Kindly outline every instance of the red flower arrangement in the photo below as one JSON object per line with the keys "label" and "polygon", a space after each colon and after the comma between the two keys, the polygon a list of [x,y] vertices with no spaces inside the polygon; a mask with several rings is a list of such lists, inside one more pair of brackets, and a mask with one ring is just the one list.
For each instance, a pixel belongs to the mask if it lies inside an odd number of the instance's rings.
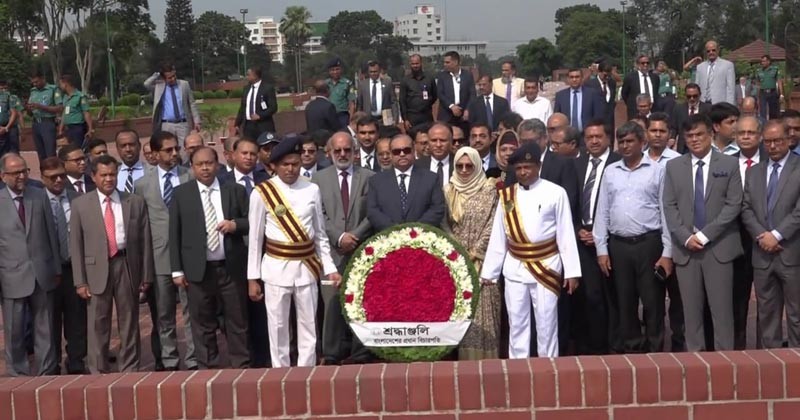
{"label": "red flower arrangement", "polygon": [[[365,283],[363,302],[362,304],[369,322],[444,322],[448,321],[454,309],[455,287],[454,281],[447,266],[441,260],[423,250],[403,247],[389,253],[374,266]],[[413,262],[414,270],[408,270],[409,262]],[[416,232],[412,230],[410,235],[414,236]]]}
{"label": "red flower arrangement", "polygon": [[369,246],[365,248],[364,251],[366,255],[371,256],[374,254],[374,248]]}
{"label": "red flower arrangement", "polygon": [[413,229],[412,229],[409,234],[409,236],[413,239],[417,237],[418,235],[417,231]]}

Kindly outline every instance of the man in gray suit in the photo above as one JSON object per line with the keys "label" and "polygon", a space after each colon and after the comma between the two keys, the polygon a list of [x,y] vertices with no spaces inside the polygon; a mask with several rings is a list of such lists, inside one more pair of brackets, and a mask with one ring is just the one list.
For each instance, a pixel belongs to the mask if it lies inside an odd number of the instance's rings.
{"label": "man in gray suit", "polygon": [[[358,94],[356,104],[356,110],[364,112],[379,121],[381,126],[386,125],[393,125],[397,123],[397,103],[392,83],[382,78],[381,77],[381,67],[379,63],[371,60],[368,64],[368,73],[369,77],[359,82],[358,87]],[[388,111],[392,122],[388,123],[384,116],[385,111]]]}
{"label": "man in gray suit", "polygon": [[192,129],[199,132],[201,128],[201,118],[189,83],[185,80],[177,79],[174,65],[170,63],[164,63],[160,71],[155,73],[144,81],[144,86],[153,93],[153,132],[167,131],[176,135],[181,144]]}
{"label": "man in gray suit", "polygon": [[74,282],[78,296],[88,301],[88,363],[90,372],[94,374],[110,372],[109,359],[109,343],[111,334],[113,308],[115,304],[120,338],[119,367],[120,372],[138,372],[140,359],[139,312],[138,295],[147,291],[153,281],[153,267],[149,220],[145,203],[140,197],[116,190],[118,163],[112,156],[104,155],[92,162],[92,173],[97,189],[75,199],[72,203],[70,222],[70,246]]}
{"label": "man in gray suit", "polygon": [[49,375],[57,373],[57,364],[53,342],[53,293],[59,283],[61,275],[61,264],[58,241],[46,197],[41,189],[26,186],[29,170],[24,159],[12,152],[0,157],[0,171],[5,187],[0,190],[0,253],[4,262],[0,266],[0,290],[2,294],[2,311],[7,375],[12,376],[31,375],[24,338],[26,323],[24,313],[28,306],[33,317],[34,337],[34,354],[36,362],[36,375]]}
{"label": "man in gray suit", "polygon": [[751,84],[745,76],[741,76],[738,81],[735,88],[735,95],[736,105],[741,109],[744,98],[753,97]]}
{"label": "man in gray suit", "polygon": [[763,132],[763,141],[770,159],[763,160],[747,172],[742,217],[745,227],[754,239],[752,257],[761,340],[764,348],[780,348],[783,342],[782,327],[782,317],[785,306],[786,313],[789,347],[800,347],[800,284],[797,280],[800,274],[800,184],[796,181],[800,176],[800,157],[789,151],[789,142],[784,125],[780,121],[769,120]]}
{"label": "man in gray suit", "polygon": [[704,102],[709,102],[713,104],[721,102],[727,102],[733,105],[737,105],[735,98],[735,69],[733,63],[725,59],[719,58],[719,48],[716,41],[710,40],[705,45],[707,60],[701,63],[697,66],[695,82],[702,88],[703,95],[700,99]]}
{"label": "man in gray suit", "polygon": [[177,345],[176,320],[176,294],[178,292],[182,307],[187,350],[184,359],[187,369],[197,369],[197,364],[194,354],[194,346],[190,329],[191,323],[189,318],[186,293],[184,289],[178,290],[172,280],[172,270],[169,252],[169,207],[175,187],[192,179],[186,168],[180,165],[180,146],[175,135],[166,131],[156,132],[150,141],[151,149],[157,155],[158,165],[146,172],[144,176],[137,180],[134,185],[135,193],[143,198],[147,205],[152,237],[153,258],[155,265],[155,297],[158,316],[157,327],[161,345],[161,360],[165,370],[178,370],[179,356]]}
{"label": "man in gray suit", "polygon": [[732,350],[734,345],[732,296],[733,284],[733,260],[743,253],[737,222],[741,209],[742,197],[742,187],[737,158],[711,150],[712,125],[708,117],[701,115],[691,115],[684,125],[686,144],[690,153],[668,161],[663,193],[664,210],[667,226],[673,238],[673,256],[684,310],[687,351],[704,351],[705,347],[703,316],[706,297],[712,314],[715,350]]}
{"label": "man in gray suit", "polygon": [[[374,173],[368,169],[353,165],[354,154],[357,153],[357,142],[346,132],[337,132],[329,139],[327,147],[333,165],[314,174],[312,179],[320,188],[325,219],[326,232],[331,241],[332,249],[331,255],[338,271],[343,273],[352,254],[356,247],[370,236],[372,228],[366,216],[366,201],[369,179]],[[332,285],[326,285],[324,281],[321,289],[325,311],[322,339],[322,350],[326,363],[337,363],[347,357],[354,361],[365,361],[369,354],[349,329],[341,314],[341,307],[338,296],[338,289]],[[352,336],[352,344],[348,349],[345,345]]]}

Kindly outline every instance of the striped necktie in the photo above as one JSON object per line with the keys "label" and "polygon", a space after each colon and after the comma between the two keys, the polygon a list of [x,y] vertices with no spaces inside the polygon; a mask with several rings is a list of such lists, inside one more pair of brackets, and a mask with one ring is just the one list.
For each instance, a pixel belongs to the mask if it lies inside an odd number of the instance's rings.
{"label": "striped necktie", "polygon": [[217,230],[217,217],[216,212],[211,200],[212,189],[208,188],[205,192],[204,197],[204,202],[205,224],[207,235],[207,245],[209,250],[212,251],[216,250],[220,246]]}
{"label": "striped necktie", "polygon": [[169,206],[172,198],[174,188],[171,181],[173,175],[170,171],[164,174],[163,191],[163,199],[166,206]]}

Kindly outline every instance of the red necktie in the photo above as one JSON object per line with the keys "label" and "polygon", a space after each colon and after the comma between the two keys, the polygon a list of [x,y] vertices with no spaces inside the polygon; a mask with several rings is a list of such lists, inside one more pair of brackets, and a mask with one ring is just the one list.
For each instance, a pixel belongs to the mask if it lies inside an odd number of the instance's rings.
{"label": "red necktie", "polygon": [[25,227],[26,221],[25,209],[24,205],[24,201],[22,196],[18,196],[13,199],[18,202],[18,204],[17,208],[19,217],[23,227]]}
{"label": "red necktie", "polygon": [[118,252],[118,248],[116,239],[115,228],[115,219],[114,214],[112,208],[111,201],[110,197],[105,197],[104,202],[106,203],[104,215],[104,221],[108,244],[109,258],[113,258]]}
{"label": "red necktie", "polygon": [[342,171],[341,174],[342,178],[341,187],[341,197],[344,211],[344,215],[346,216],[349,208],[349,186],[347,178],[349,173],[346,171]]}
{"label": "red necktie", "polygon": [[746,162],[746,167],[747,169],[751,168],[751,167],[753,163],[752,159],[747,159]]}

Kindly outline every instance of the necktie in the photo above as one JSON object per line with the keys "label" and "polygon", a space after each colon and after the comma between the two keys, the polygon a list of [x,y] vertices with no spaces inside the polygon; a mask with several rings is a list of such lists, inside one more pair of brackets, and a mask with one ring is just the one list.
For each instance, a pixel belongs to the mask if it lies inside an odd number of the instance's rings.
{"label": "necktie", "polygon": [[603,97],[606,101],[607,99],[607,89],[606,84],[605,82],[601,80],[600,82],[601,86],[601,88],[603,95]]}
{"label": "necktie", "polygon": [[377,87],[378,81],[373,81],[372,89],[371,94],[371,111],[373,115],[376,115],[378,111],[377,100]]}
{"label": "necktie", "polygon": [[709,65],[706,90],[705,91],[705,95],[706,101],[710,102],[711,100],[711,93],[710,95],[711,88],[714,78],[714,62],[710,62]]}
{"label": "necktie", "polygon": [[437,173],[437,180],[438,178],[440,184],[442,184],[444,181],[443,166],[443,162],[441,161],[439,161],[437,165],[437,170],[436,175]]}
{"label": "necktie", "polygon": [[509,80],[506,90],[506,99],[510,104],[512,100],[512,98],[511,100],[512,86],[512,80]]}
{"label": "necktie", "polygon": [[134,189],[134,181],[133,177],[134,169],[133,167],[126,168],[127,172],[128,170],[128,175],[125,183],[124,190],[127,193],[133,193]]}
{"label": "necktie", "polygon": [[341,183],[341,191],[340,191],[342,203],[344,211],[344,215],[347,216],[348,211],[349,207],[349,192],[348,175],[348,171],[341,171],[342,182]]}
{"label": "necktie", "polygon": [[592,158],[591,161],[592,167],[583,189],[582,196],[582,218],[584,223],[588,224],[592,221],[591,208],[591,197],[597,174],[597,168],[601,160],[598,158]]}
{"label": "necktie", "polygon": [[372,169],[372,164],[373,154],[372,156],[371,154],[367,156],[365,160],[366,162],[365,168]]}
{"label": "necktie", "polygon": [[696,108],[693,104],[690,108],[689,115],[694,115],[696,112]]}
{"label": "necktie", "polygon": [[108,252],[109,258],[113,258],[118,252],[118,248],[116,240],[115,225],[115,217],[112,208],[110,196],[104,199],[105,204],[104,221],[108,244]]}
{"label": "necktie", "polygon": [[305,171],[304,172],[304,177],[309,178],[311,178],[311,175],[309,171],[307,170]]}
{"label": "necktie", "polygon": [[580,128],[578,113],[579,102],[578,101],[578,91],[573,89],[572,104],[570,122],[571,126],[579,130]]}
{"label": "necktie", "polygon": [[215,209],[211,201],[212,190],[210,188],[205,191],[204,198],[204,202],[205,224],[207,236],[207,245],[209,250],[212,251],[216,250],[219,246],[219,239],[217,231],[217,218]]}
{"label": "necktie", "polygon": [[652,100],[652,95],[650,89],[650,84],[648,81],[647,73],[643,72],[641,74],[642,76],[644,88],[645,88],[644,93],[651,97]]}
{"label": "necktie", "polygon": [[181,116],[177,98],[175,91],[177,87],[177,85],[173,85],[170,87],[170,91],[172,102],[173,111],[175,120],[177,121],[182,119]]}
{"label": "necktie", "polygon": [[779,180],[779,169],[781,165],[777,162],[773,162],[772,169],[770,176],[767,187],[767,219],[770,229],[774,229],[773,219],[773,215],[772,215],[775,204],[777,200],[777,196],[776,192]]}
{"label": "necktie", "polygon": [[166,206],[169,206],[172,198],[173,190],[173,186],[171,180],[173,174],[170,172],[166,172],[163,177],[164,179],[163,186],[163,199]]}
{"label": "necktie", "polygon": [[62,204],[64,199],[64,195],[59,197],[53,197],[51,200],[52,210],[55,217],[57,231],[59,242],[59,249],[62,262],[68,262],[70,257],[69,248],[69,244],[68,221]]}
{"label": "necktie", "polygon": [[746,162],[746,169],[752,168],[751,167],[753,163],[752,159],[747,159]]}
{"label": "necktie", "polygon": [[405,182],[406,174],[399,174],[400,179],[399,186],[400,193],[401,207],[401,211],[404,216],[407,210],[408,193],[406,187]]}
{"label": "necktie", "polygon": [[693,222],[696,229],[700,230],[704,228],[706,222],[704,185],[703,178],[703,171],[704,161],[698,161],[695,177],[694,198],[694,218]]}
{"label": "necktie", "polygon": [[242,179],[244,180],[246,192],[247,196],[249,197],[253,189],[253,186],[252,181],[250,176],[244,176]]}
{"label": "necktie", "polygon": [[20,220],[23,226],[24,228],[26,224],[26,217],[23,197],[22,196],[18,196],[13,199],[17,202],[17,209]]}
{"label": "necktie", "polygon": [[487,124],[491,130],[494,130],[493,119],[493,114],[491,106],[490,96],[486,96],[485,99],[485,105],[487,121]]}
{"label": "necktie", "polygon": [[250,116],[256,113],[255,111],[256,107],[256,94],[255,85],[251,86],[250,96],[249,107],[249,111],[246,119],[250,119]]}
{"label": "necktie", "polygon": [[79,180],[74,182],[74,185],[77,192],[83,194],[84,192],[83,185],[83,181],[82,181]]}

